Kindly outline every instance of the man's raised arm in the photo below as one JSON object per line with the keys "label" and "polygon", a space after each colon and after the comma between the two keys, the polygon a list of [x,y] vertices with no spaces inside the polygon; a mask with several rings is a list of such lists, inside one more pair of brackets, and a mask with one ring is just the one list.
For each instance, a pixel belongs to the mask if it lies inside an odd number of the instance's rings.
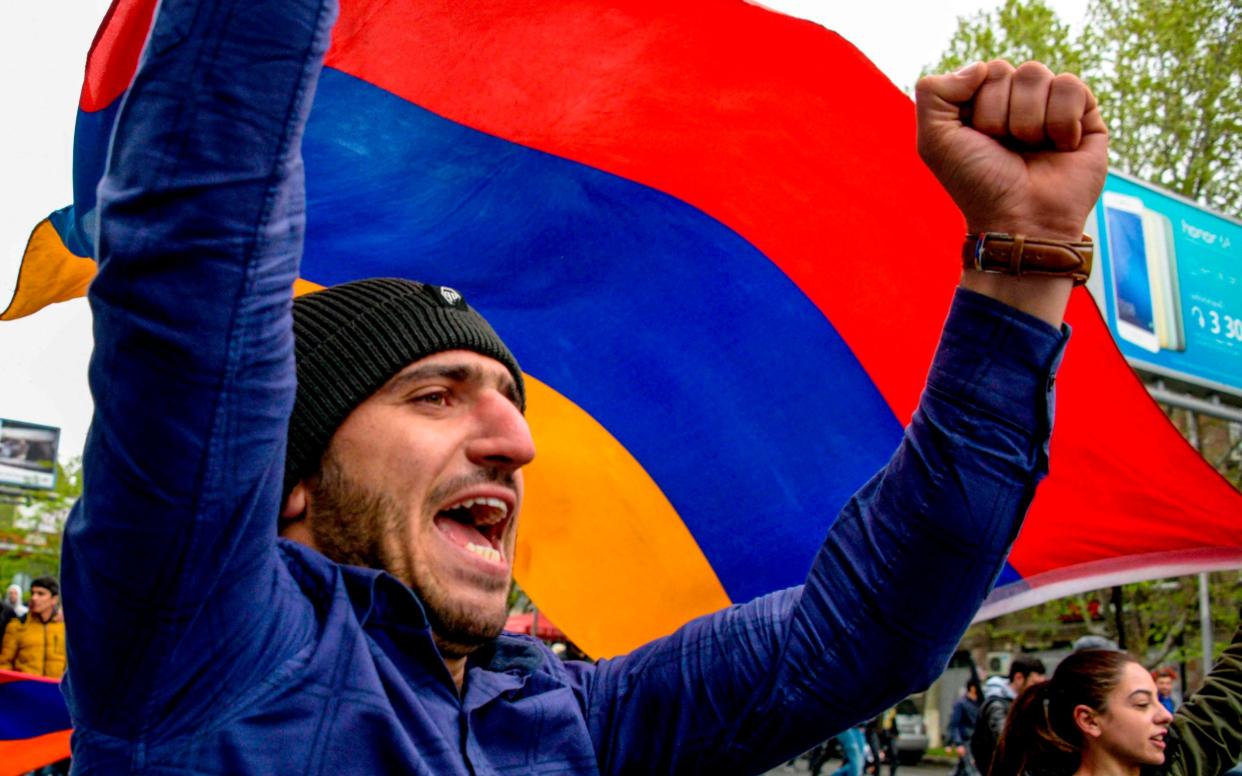
{"label": "man's raised arm", "polygon": [[[79,736],[135,740],[162,718],[192,726],[205,707],[250,680],[264,661],[296,648],[306,634],[279,633],[280,609],[270,603],[286,582],[278,576],[273,530],[281,492],[285,431],[295,389],[289,305],[304,229],[301,136],[336,10],[335,0],[162,0],[136,76],[117,119],[111,154],[99,191],[98,275],[90,289],[95,345],[88,374],[96,408],[84,456],[85,490],[66,527],[63,572],[69,623],[70,670],[66,691]],[[192,685],[211,691],[184,693]]]}
{"label": "man's raised arm", "polygon": [[[1053,378],[1066,338],[1059,328],[1073,279],[985,273],[972,269],[964,272],[918,409],[891,461],[844,507],[815,560],[806,584],[694,621],[672,636],[581,673],[581,692],[603,772],[760,772],[929,685],[938,676],[1000,570],[1038,483],[1047,470]],[[995,232],[1058,244],[1079,243],[1085,217],[1101,190],[1106,170],[1106,133],[1091,93],[1074,76],[1053,76],[1043,65],[995,62],[921,80],[918,88],[919,150],[963,211],[971,232]],[[952,260],[956,257],[929,257],[918,249],[918,235],[909,235],[911,261]]]}

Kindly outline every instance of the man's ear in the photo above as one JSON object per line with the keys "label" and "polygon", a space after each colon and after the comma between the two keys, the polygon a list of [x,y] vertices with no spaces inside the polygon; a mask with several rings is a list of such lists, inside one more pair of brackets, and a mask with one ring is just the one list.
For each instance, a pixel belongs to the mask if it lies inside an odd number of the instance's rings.
{"label": "man's ear", "polygon": [[307,503],[307,489],[304,482],[298,482],[291,491],[286,500],[280,515],[282,520],[289,520],[302,519],[305,515]]}
{"label": "man's ear", "polygon": [[1081,704],[1074,707],[1072,714],[1075,724],[1086,738],[1097,738],[1102,734],[1102,730],[1097,719],[1097,713],[1088,706]]}
{"label": "man's ear", "polygon": [[313,541],[307,518],[308,490],[304,482],[298,482],[291,491],[285,502],[280,514],[279,527],[279,536],[313,547]]}

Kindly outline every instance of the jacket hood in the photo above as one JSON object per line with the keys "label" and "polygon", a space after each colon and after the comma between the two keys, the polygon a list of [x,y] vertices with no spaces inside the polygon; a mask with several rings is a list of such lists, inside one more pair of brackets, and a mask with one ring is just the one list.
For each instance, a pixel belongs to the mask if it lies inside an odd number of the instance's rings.
{"label": "jacket hood", "polygon": [[3,600],[8,605],[10,592],[16,590],[17,594],[16,604],[12,604],[13,608],[19,616],[24,616],[29,609],[22,603],[22,588],[16,584],[11,584],[6,591]]}
{"label": "jacket hood", "polygon": [[1016,695],[1009,685],[1008,679],[1003,676],[994,676],[988,678],[983,685],[983,698],[996,697],[1000,697],[1012,699],[1016,698]]}

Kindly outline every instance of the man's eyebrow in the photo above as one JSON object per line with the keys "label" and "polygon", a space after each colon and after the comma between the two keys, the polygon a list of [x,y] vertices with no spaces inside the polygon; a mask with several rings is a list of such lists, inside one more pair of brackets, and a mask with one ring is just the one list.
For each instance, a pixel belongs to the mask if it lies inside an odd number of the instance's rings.
{"label": "man's eyebrow", "polygon": [[[385,393],[395,394],[405,390],[408,385],[427,379],[443,379],[456,382],[476,381],[482,383],[486,378],[483,370],[474,365],[450,364],[428,364],[411,368],[393,377],[383,389]],[[499,381],[497,389],[517,405],[518,402],[517,387],[511,376],[506,371]]]}
{"label": "man's eyebrow", "polygon": [[409,384],[428,379],[440,378],[456,382],[461,382],[473,379],[481,379],[481,372],[478,368],[467,365],[455,364],[428,364],[409,369],[393,377],[385,387],[385,392],[396,393],[405,389]]}

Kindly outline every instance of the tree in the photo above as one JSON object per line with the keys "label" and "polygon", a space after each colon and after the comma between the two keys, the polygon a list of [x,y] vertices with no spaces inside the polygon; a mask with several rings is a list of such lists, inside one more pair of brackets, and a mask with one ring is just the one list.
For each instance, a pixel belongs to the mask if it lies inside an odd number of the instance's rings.
{"label": "tree", "polygon": [[1242,8],[1236,0],[1093,0],[1079,45],[1099,52],[1101,61],[1093,76],[1112,131],[1111,145],[1121,169],[1235,216],[1242,205],[1242,167],[1236,162],[1242,152]]}
{"label": "tree", "polygon": [[[1123,645],[1148,668],[1185,664],[1192,679],[1191,690],[1202,681],[1200,666],[1202,650],[1198,605],[1198,578],[1190,576],[1122,585],[1116,598],[1113,589],[1091,591],[1048,602],[971,626],[962,645],[983,654],[989,651],[1067,650],[1075,639],[1086,634],[1101,635]],[[1220,656],[1239,624],[1242,602],[1242,572],[1230,571],[1209,574],[1213,645],[1213,655]],[[1121,619],[1113,607],[1117,600],[1123,602]]]}
{"label": "tree", "polygon": [[1089,0],[1085,29],[1076,37],[1042,0],[1007,0],[1001,8],[958,19],[958,27],[943,57],[930,71],[954,69],[974,61],[1004,58],[1016,62],[1039,59],[1056,71],[1078,72],[1092,85],[1110,129],[1110,163],[1114,167],[1174,191],[1227,214],[1238,215],[1242,205],[1242,129],[1242,7],[1237,0]]}
{"label": "tree", "polygon": [[6,587],[19,573],[29,577],[58,576],[62,532],[69,510],[82,492],[82,465],[80,456],[57,466],[56,488],[46,493],[34,494],[25,499],[0,505],[0,587]]}
{"label": "tree", "polygon": [[993,11],[981,11],[969,16],[959,17],[958,26],[938,64],[924,69],[923,74],[952,71],[977,61],[1000,58],[1016,63],[1034,60],[1043,62],[1056,72],[1085,72],[1091,63],[1082,59],[1082,50],[1071,36],[1070,29],[1043,0],[1006,0],[1003,6]]}

